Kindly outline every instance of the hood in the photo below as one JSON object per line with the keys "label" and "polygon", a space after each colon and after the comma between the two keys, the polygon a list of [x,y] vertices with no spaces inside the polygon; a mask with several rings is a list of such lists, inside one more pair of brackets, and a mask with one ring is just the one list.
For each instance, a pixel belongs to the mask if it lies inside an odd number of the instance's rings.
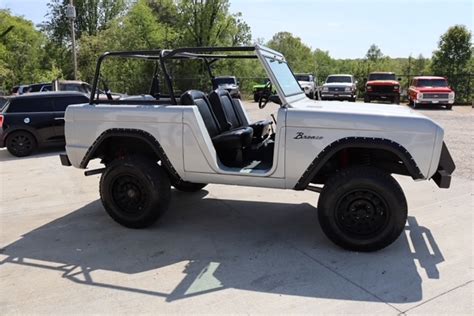
{"label": "hood", "polygon": [[397,81],[393,80],[375,80],[371,81],[367,81],[366,85],[371,85],[375,86],[380,85],[399,85],[401,84]]}
{"label": "hood", "polygon": [[344,82],[342,83],[325,83],[324,82],[323,87],[351,87],[354,85],[351,83]]}
{"label": "hood", "polygon": [[309,81],[299,81],[297,82],[301,85],[310,85],[313,83]]}
{"label": "hood", "polygon": [[415,87],[416,91],[424,93],[430,92],[433,93],[448,93],[453,92],[451,91],[453,90],[448,87]]}
{"label": "hood", "polygon": [[438,129],[442,129],[438,124],[422,114],[404,105],[386,104],[378,104],[350,103],[338,101],[318,101],[305,98],[294,103],[288,110],[290,111],[303,112],[301,116],[307,118],[311,117],[311,120],[305,120],[297,119],[288,123],[289,126],[309,126],[323,128],[335,128],[355,130],[388,131],[399,132],[428,133],[432,134]]}

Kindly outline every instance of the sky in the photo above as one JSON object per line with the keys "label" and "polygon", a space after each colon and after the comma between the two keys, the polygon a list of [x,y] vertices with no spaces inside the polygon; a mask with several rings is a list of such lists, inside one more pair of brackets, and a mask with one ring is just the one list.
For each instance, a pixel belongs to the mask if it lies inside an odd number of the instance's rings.
{"label": "sky", "polygon": [[[469,0],[325,0],[231,0],[230,12],[242,12],[244,19],[251,28],[254,39],[260,38],[267,41],[277,32],[288,31],[301,38],[303,42],[313,49],[317,48],[328,51],[333,58],[363,58],[371,44],[375,44],[381,49],[383,54],[391,57],[424,56],[429,58],[437,47],[440,36],[451,26],[458,24],[466,25],[471,31],[473,29],[474,1]],[[0,0],[0,8],[9,8],[14,14],[23,16],[37,24],[45,20],[48,0]]]}

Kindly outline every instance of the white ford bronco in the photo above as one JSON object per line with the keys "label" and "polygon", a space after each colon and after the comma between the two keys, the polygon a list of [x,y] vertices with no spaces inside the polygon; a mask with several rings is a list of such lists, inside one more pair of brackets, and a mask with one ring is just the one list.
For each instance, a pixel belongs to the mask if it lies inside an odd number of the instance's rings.
{"label": "white ford bronco", "polygon": [[[100,194],[104,208],[113,219],[126,227],[141,228],[153,224],[167,208],[171,197],[171,186],[178,190],[189,192],[198,191],[208,183],[313,191],[320,193],[317,210],[321,228],[330,240],[346,249],[358,251],[374,251],[385,247],[397,239],[404,229],[407,216],[407,204],[403,191],[391,174],[405,175],[417,180],[433,180],[441,188],[448,188],[455,165],[443,141],[443,130],[437,123],[405,106],[357,104],[317,101],[307,98],[281,53],[258,45],[247,47],[186,48],[165,50],[106,53],[99,58],[89,104],[68,106],[65,116],[66,154],[59,155],[63,165],[86,169],[91,159],[99,159],[105,168],[85,171],[86,176],[101,173]],[[200,60],[210,70],[209,90],[213,79],[212,67],[218,60],[227,59],[255,59],[263,66],[270,79],[267,92],[258,100],[261,109],[270,101],[279,104],[277,119],[252,122],[239,99],[232,98],[226,90],[200,91],[194,87],[178,93],[172,76],[174,64]],[[112,58],[127,58],[142,59],[156,64],[149,95],[105,100],[97,97],[102,62]],[[166,94],[159,88],[159,77],[165,82]]]}

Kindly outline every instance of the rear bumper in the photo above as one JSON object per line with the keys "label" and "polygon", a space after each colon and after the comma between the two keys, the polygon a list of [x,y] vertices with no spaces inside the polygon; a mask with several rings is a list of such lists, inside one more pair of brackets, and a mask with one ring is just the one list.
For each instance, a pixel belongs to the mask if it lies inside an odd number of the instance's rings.
{"label": "rear bumper", "polygon": [[455,169],[455,164],[453,160],[445,143],[443,141],[443,144],[439,164],[437,170],[432,178],[438,186],[440,188],[449,188],[451,181],[451,176]]}
{"label": "rear bumper", "polygon": [[70,166],[72,165],[67,155],[67,154],[64,153],[59,155],[61,163],[64,166]]}

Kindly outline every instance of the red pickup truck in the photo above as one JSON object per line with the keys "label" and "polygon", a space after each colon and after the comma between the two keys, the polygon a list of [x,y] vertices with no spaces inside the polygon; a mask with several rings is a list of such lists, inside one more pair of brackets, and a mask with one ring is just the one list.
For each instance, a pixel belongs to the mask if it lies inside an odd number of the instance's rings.
{"label": "red pickup truck", "polygon": [[455,93],[449,86],[446,78],[431,76],[421,76],[419,77],[414,77],[409,88],[408,93],[409,104],[415,108],[421,105],[444,105],[447,109],[451,109],[455,99]]}
{"label": "red pickup truck", "polygon": [[390,72],[374,72],[369,74],[368,81],[367,79],[365,90],[364,102],[369,103],[373,100],[387,100],[392,103],[399,104],[400,102],[400,84],[396,77],[394,73]]}

